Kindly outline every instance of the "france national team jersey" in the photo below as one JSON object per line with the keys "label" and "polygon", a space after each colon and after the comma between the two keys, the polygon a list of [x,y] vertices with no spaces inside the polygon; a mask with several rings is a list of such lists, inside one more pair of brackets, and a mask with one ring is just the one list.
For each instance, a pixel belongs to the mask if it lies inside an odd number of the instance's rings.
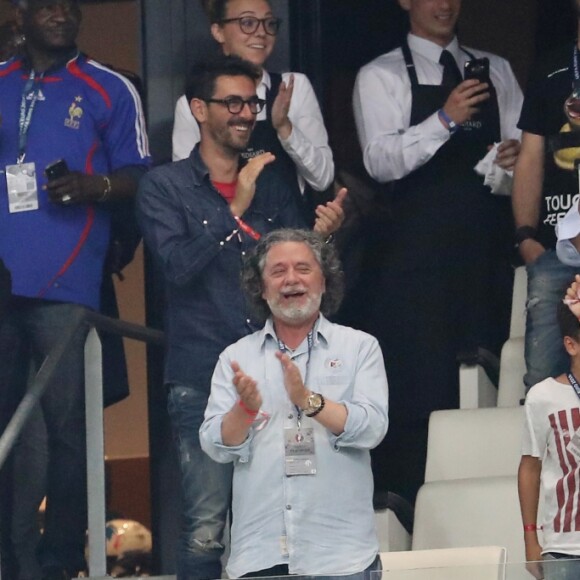
{"label": "france national team jersey", "polygon": [[[108,174],[126,166],[148,166],[150,161],[147,138],[141,102],[134,87],[127,79],[81,54],[77,55],[62,66],[35,78],[34,89],[30,90],[31,73],[21,58],[15,58],[0,65],[0,254],[12,276],[13,294],[82,304],[92,308],[98,308],[101,276],[109,238],[109,215],[100,204],[63,205],[51,203],[43,187],[46,183],[45,166],[63,157],[71,171],[79,171],[89,174]],[[39,208],[26,211],[10,211],[5,170],[18,163],[20,127],[32,104],[32,112],[27,133],[24,163],[34,163]],[[26,96],[24,107],[22,97],[25,92]]]}

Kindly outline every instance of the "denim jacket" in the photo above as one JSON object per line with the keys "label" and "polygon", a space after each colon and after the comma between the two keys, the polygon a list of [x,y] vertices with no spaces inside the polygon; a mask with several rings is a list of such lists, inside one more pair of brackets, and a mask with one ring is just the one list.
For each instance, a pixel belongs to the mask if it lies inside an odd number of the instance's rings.
{"label": "denim jacket", "polygon": [[[167,338],[167,348],[164,382],[187,384],[209,393],[211,376],[220,354],[226,347],[261,326],[249,311],[240,286],[240,277],[243,258],[256,243],[248,234],[239,230],[227,203],[211,183],[209,173],[196,146],[188,159],[161,166],[151,171],[141,180],[137,200],[137,212],[144,239],[164,277],[166,294],[165,330]],[[290,187],[286,186],[267,166],[258,179],[255,197],[242,219],[260,235],[282,227],[304,227],[304,223]]]}

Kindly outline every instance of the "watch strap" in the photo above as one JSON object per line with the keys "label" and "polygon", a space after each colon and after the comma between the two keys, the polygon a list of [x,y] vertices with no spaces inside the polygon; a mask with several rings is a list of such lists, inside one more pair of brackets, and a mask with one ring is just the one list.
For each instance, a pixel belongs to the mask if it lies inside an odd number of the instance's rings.
{"label": "watch strap", "polygon": [[522,226],[516,229],[514,233],[514,241],[516,248],[524,241],[528,239],[535,239],[537,232],[536,228],[532,226],[526,225],[527,226]]}

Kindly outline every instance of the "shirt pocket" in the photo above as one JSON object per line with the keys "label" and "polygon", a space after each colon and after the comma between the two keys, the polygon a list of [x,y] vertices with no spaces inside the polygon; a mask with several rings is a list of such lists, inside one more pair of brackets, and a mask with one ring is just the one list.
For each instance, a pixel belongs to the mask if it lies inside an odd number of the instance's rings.
{"label": "shirt pocket", "polygon": [[351,377],[345,374],[324,374],[315,378],[316,387],[311,387],[311,389],[319,393],[333,401],[348,401],[352,399],[354,385]]}
{"label": "shirt pocket", "polygon": [[189,234],[193,237],[202,234],[209,234],[218,241],[222,241],[236,229],[236,225],[227,205],[205,203],[201,202],[198,206],[193,206],[190,204],[185,204],[185,217]]}
{"label": "shirt pocket", "polygon": [[278,206],[267,207],[260,203],[255,207],[252,206],[243,217],[244,221],[249,225],[257,232],[262,235],[279,228],[283,225],[280,220],[280,211]]}

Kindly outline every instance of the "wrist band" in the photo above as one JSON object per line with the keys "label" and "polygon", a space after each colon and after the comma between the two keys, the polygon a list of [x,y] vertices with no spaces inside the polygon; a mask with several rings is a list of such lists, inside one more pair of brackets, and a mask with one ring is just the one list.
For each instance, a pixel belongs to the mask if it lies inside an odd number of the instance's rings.
{"label": "wrist band", "polygon": [[238,404],[248,416],[252,417],[252,421],[258,414],[260,410],[255,410],[255,411],[250,409],[245,405],[241,399],[238,399]]}
{"label": "wrist band", "polygon": [[540,526],[535,525],[537,524],[524,524],[523,528],[525,532],[527,532],[540,530],[543,528]]}
{"label": "wrist band", "polygon": [[524,241],[528,239],[535,239],[537,232],[536,228],[528,225],[523,226],[519,227],[515,230],[514,235],[514,243],[516,248],[518,248],[520,244]]}
{"label": "wrist band", "polygon": [[105,183],[105,187],[102,196],[96,201],[101,202],[103,202],[107,200],[110,195],[112,191],[112,186],[111,181],[109,177],[105,175],[102,175],[103,179]]}
{"label": "wrist band", "polygon": [[445,122],[448,127],[449,132],[453,134],[454,133],[459,129],[459,126],[447,115],[443,109],[439,109],[438,114],[440,118],[441,119]]}

